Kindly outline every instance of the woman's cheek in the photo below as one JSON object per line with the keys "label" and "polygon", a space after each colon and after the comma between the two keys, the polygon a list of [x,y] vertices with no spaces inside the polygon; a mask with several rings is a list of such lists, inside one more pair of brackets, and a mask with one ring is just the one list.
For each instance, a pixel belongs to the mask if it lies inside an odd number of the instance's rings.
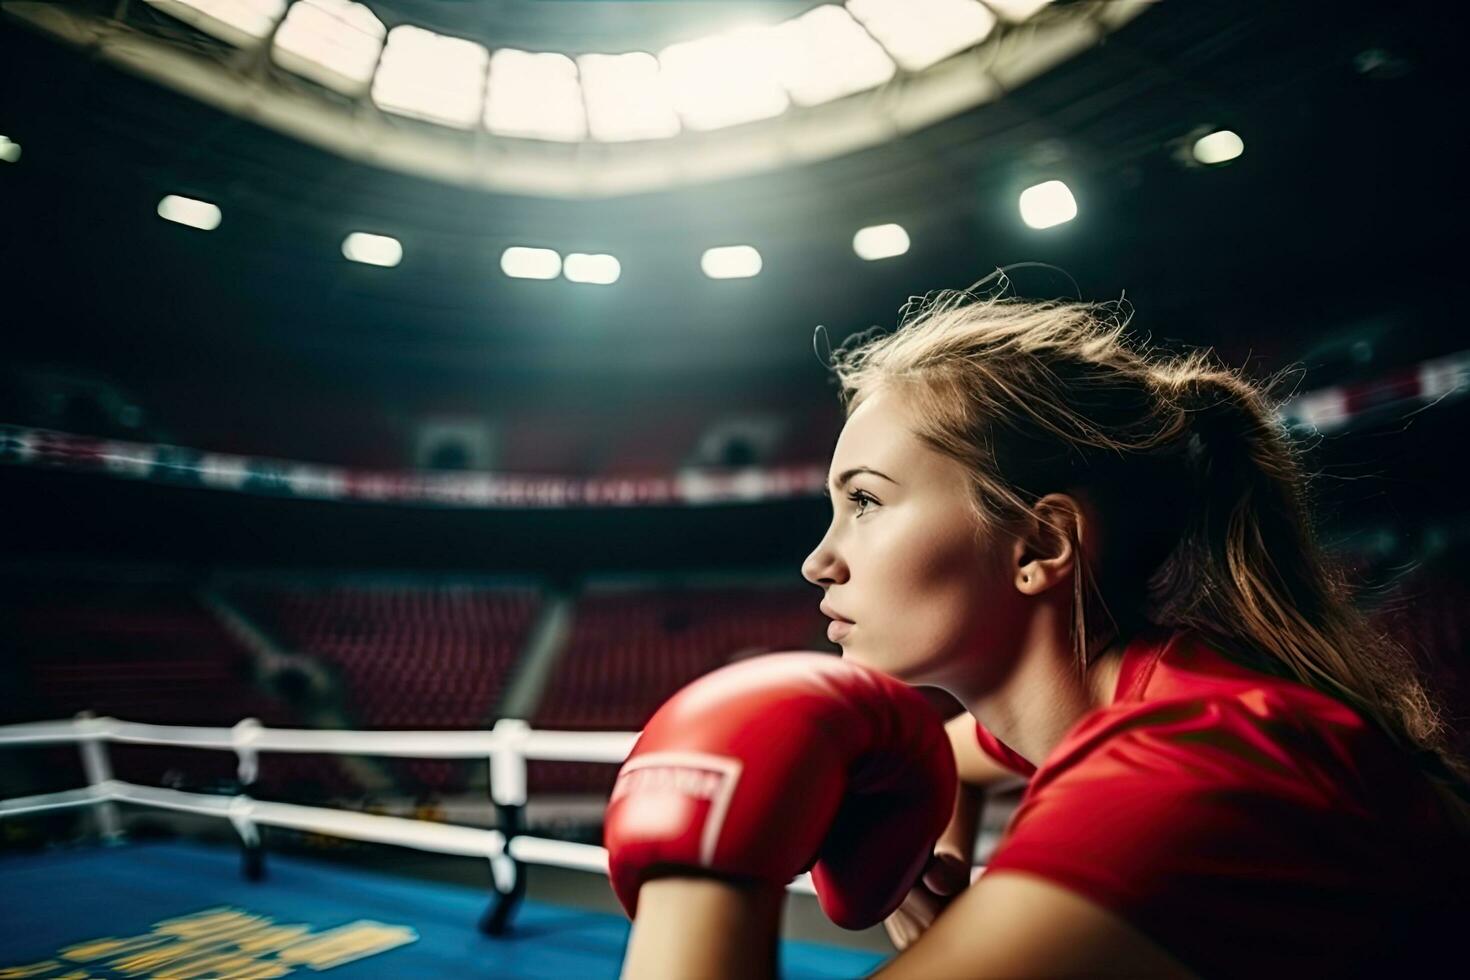
{"label": "woman's cheek", "polygon": [[927,661],[963,643],[965,633],[974,616],[975,581],[979,571],[972,548],[955,544],[955,536],[931,527],[901,527],[894,521],[895,546],[888,550],[881,601],[889,615],[882,616],[873,632],[880,635],[864,639],[883,640],[904,650],[904,661]]}
{"label": "woman's cheek", "polygon": [[904,545],[889,549],[893,574],[892,581],[896,587],[889,593],[906,608],[911,603],[949,607],[962,605],[980,571],[976,550],[955,529],[922,525],[908,530]]}

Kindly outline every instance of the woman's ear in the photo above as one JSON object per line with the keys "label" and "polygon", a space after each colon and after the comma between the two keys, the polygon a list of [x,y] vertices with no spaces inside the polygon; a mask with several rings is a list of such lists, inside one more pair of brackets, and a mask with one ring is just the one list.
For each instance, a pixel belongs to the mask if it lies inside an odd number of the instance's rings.
{"label": "woman's ear", "polygon": [[1080,541],[1087,530],[1084,510],[1075,498],[1066,494],[1054,493],[1042,497],[1032,507],[1014,544],[1014,583],[1019,592],[1029,595],[1039,595],[1056,586],[1070,581],[1077,555],[1074,542]]}

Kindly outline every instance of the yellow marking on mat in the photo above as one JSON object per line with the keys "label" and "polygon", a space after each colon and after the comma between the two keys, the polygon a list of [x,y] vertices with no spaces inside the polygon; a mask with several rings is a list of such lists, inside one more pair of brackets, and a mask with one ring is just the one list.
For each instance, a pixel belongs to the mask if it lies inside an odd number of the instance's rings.
{"label": "yellow marking on mat", "polygon": [[109,964],[112,969],[130,976],[156,972],[167,965],[195,957],[201,953],[210,951],[217,948],[203,942],[182,941],[156,949],[131,955],[120,960],[114,960]]}
{"label": "yellow marking on mat", "polygon": [[60,952],[64,958],[79,962],[88,962],[155,946],[171,941],[170,937],[154,934],[146,935],[124,939],[109,937],[88,941],[63,948]]}
{"label": "yellow marking on mat", "polygon": [[[180,951],[180,955],[188,957],[216,955],[222,953],[237,955],[243,950],[243,945],[258,937],[262,933],[272,931],[269,921],[254,916],[252,921],[244,924],[232,925],[227,929],[214,931],[200,937],[183,940],[171,948]],[[300,931],[305,932],[307,927],[300,927]]]}
{"label": "yellow marking on mat", "polygon": [[[225,970],[220,964],[232,961],[236,967],[242,964],[258,962],[255,954],[242,948],[240,944],[269,927],[258,923],[253,928],[252,936],[220,942],[215,936],[190,944],[180,944],[182,960],[177,959],[153,974],[153,978],[196,977],[216,974],[234,976],[235,969]],[[307,930],[302,927],[298,930],[290,930],[298,935]],[[287,973],[291,967],[284,967]]]}
{"label": "yellow marking on mat", "polygon": [[310,928],[301,924],[291,926],[275,926],[269,927],[256,934],[237,940],[236,945],[243,951],[257,954],[277,951],[295,943],[310,933]]}
{"label": "yellow marking on mat", "polygon": [[242,910],[229,906],[216,906],[185,915],[160,920],[154,924],[155,930],[166,931],[179,927],[189,928],[191,924],[205,925],[223,919],[230,919],[246,913]]}
{"label": "yellow marking on mat", "polygon": [[172,921],[164,923],[165,935],[177,941],[112,961],[112,968],[130,976],[161,969],[170,974],[179,969],[185,969],[188,962],[224,955],[238,957],[240,943],[270,928],[269,920],[259,916],[212,916],[195,924]]}
{"label": "yellow marking on mat", "polygon": [[231,980],[274,980],[294,972],[292,967],[275,961],[262,961],[243,959],[238,966],[230,965],[228,972],[216,972],[208,974],[194,974],[188,980],[202,980],[206,977],[216,978],[221,977]]}
{"label": "yellow marking on mat", "polygon": [[23,980],[25,978],[42,976],[63,966],[57,960],[48,960],[35,963],[3,968],[0,968],[0,980]]}
{"label": "yellow marking on mat", "polygon": [[393,926],[367,920],[360,920],[285,949],[279,955],[281,960],[290,963],[302,963],[318,971],[330,969],[352,961],[416,941],[418,936],[415,930],[404,926]]}
{"label": "yellow marking on mat", "polygon": [[[189,960],[163,969],[152,975],[152,980],[195,980],[208,977],[226,977],[235,978],[244,969],[258,962],[253,957],[245,956],[235,952],[217,952],[206,956]],[[282,970],[289,970],[283,965],[279,965]]]}
{"label": "yellow marking on mat", "polygon": [[199,919],[188,917],[165,920],[155,925],[155,931],[187,938],[197,938],[231,934],[244,929],[256,928],[261,922],[265,921],[263,916],[249,914],[239,910],[230,909],[214,913]]}
{"label": "yellow marking on mat", "polygon": [[[158,921],[148,933],[130,937],[103,937],[67,945],[58,952],[60,958],[0,968],[0,980],[81,980],[148,977],[158,980],[203,980],[224,977],[234,980],[276,980],[304,967],[321,972],[419,940],[411,927],[361,920],[318,933],[302,923],[281,924],[267,916],[232,907],[215,907]],[[88,963],[88,969],[77,970],[76,963]]]}
{"label": "yellow marking on mat", "polygon": [[231,975],[230,980],[273,980],[287,975],[293,972],[293,967],[274,961],[256,961]]}

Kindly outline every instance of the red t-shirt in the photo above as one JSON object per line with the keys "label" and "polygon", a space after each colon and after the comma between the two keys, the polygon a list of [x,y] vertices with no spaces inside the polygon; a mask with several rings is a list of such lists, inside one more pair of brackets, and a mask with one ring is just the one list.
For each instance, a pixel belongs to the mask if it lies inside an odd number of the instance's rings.
{"label": "red t-shirt", "polygon": [[1114,912],[1203,976],[1403,976],[1441,956],[1461,957],[1460,931],[1470,926],[1470,855],[1443,814],[1428,782],[1377,729],[1339,701],[1300,684],[1241,667],[1190,634],[1155,631],[1133,641],[1124,652],[1114,703],[1086,715],[1036,768],[977,726],[981,748],[1031,780],[985,871],[1024,871],[1055,882]]}

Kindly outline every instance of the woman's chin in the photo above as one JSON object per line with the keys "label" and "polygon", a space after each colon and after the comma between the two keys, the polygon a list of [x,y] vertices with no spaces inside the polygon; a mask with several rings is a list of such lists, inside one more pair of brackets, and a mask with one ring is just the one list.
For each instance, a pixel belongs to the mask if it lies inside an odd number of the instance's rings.
{"label": "woman's chin", "polygon": [[841,656],[843,660],[863,667],[881,672],[900,680],[906,680],[901,674],[892,669],[894,665],[885,662],[880,658],[875,658],[867,655],[860,645],[847,644],[842,646],[842,652]]}

